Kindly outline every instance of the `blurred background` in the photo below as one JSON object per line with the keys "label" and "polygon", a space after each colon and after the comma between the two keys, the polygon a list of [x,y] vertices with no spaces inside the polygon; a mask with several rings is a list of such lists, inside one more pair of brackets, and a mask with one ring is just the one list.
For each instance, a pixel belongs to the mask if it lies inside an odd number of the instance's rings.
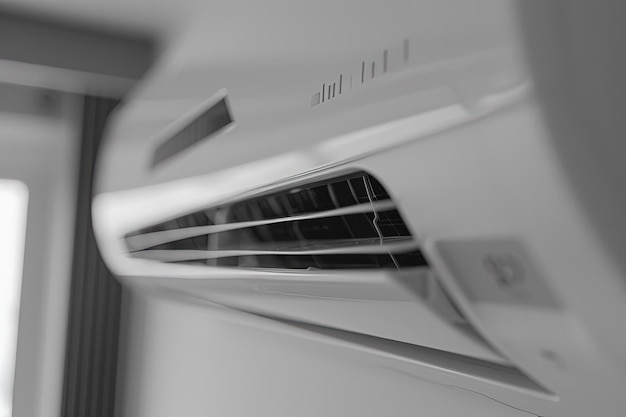
{"label": "blurred background", "polygon": [[626,209],[624,146],[626,4],[617,0],[389,0],[265,0],[93,0],[0,0],[0,417],[180,416],[622,416],[626,409],[622,388],[626,379],[625,285]]}

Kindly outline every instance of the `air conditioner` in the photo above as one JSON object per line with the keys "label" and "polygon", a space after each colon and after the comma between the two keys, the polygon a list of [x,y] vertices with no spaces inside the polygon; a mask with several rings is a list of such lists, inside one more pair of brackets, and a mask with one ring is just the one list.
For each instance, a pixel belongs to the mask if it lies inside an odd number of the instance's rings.
{"label": "air conditioner", "polygon": [[621,6],[578,1],[420,1],[376,2],[247,4],[245,14],[237,2],[200,13],[188,30],[166,48],[159,64],[113,117],[99,163],[93,222],[103,256],[129,292],[194,302],[253,317],[300,335],[384,358],[385,365],[440,386],[467,391],[505,407],[492,415],[619,415],[626,405],[619,391],[626,378],[624,276],[623,167],[621,105],[623,57],[618,46]]}

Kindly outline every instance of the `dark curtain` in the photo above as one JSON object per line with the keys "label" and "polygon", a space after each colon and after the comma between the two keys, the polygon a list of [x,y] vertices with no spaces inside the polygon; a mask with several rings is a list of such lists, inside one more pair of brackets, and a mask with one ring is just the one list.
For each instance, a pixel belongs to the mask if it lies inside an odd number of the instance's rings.
{"label": "dark curtain", "polygon": [[69,315],[62,411],[62,417],[87,417],[98,416],[107,417],[114,416],[116,374],[122,288],[103,262],[97,247],[93,231],[91,212],[92,189],[95,161],[108,117],[117,104],[117,100],[87,95],[84,99],[84,110],[82,124],[82,137],[80,155],[78,192]]}

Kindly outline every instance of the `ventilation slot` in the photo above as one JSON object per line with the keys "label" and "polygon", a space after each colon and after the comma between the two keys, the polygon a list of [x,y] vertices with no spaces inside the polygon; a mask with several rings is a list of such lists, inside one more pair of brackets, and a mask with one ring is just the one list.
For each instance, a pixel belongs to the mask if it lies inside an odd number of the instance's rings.
{"label": "ventilation slot", "polygon": [[156,148],[152,163],[153,167],[170,158],[208,137],[215,134],[222,129],[231,124],[233,121],[225,97],[206,110],[199,116],[194,119]]}
{"label": "ventilation slot", "polygon": [[196,212],[143,229],[126,236],[126,243],[133,257],[142,258],[171,263],[189,263],[247,268],[316,269],[360,269],[383,268],[397,269],[427,265],[414,238],[384,187],[371,175],[361,172],[351,175],[287,189],[233,202],[229,204]]}

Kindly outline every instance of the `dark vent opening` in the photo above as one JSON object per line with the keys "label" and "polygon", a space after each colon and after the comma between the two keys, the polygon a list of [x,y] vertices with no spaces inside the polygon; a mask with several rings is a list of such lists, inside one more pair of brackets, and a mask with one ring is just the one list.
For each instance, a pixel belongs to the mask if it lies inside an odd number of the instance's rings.
{"label": "dark vent opening", "polygon": [[339,182],[331,184],[330,185],[333,194],[336,198],[337,203],[338,207],[344,207],[351,206],[357,204],[357,200],[356,200],[348,182]]}
{"label": "dark vent opening", "polygon": [[402,268],[426,266],[426,261],[419,250],[418,245],[387,191],[377,179],[363,171],[351,174],[282,189],[189,214],[148,227],[126,236],[130,250],[135,256],[177,263],[194,263],[245,268],[318,269],[341,269]]}
{"label": "dark vent opening", "polygon": [[169,230],[173,230],[190,227],[212,225],[214,224],[213,220],[215,217],[215,210],[211,210],[207,211],[199,211],[183,216],[152,226],[147,227],[125,235],[125,238],[147,234],[156,232],[160,232]]}
{"label": "dark vent opening", "polygon": [[427,266],[428,263],[420,251],[413,251],[406,253],[398,253],[392,255],[396,262],[398,267],[408,267]]}
{"label": "dark vent opening", "polygon": [[197,236],[197,237],[182,239],[153,246],[146,250],[208,250],[208,235]]}
{"label": "dark vent opening", "polygon": [[406,236],[410,236],[411,234],[403,220],[397,210],[387,211],[378,213],[378,218],[376,223],[381,233],[385,237]]}
{"label": "dark vent opening", "polygon": [[225,97],[217,102],[162,143],[155,150],[152,163],[153,167],[172,157],[194,145],[206,138],[215,134],[219,131],[232,123],[233,119],[230,112]]}
{"label": "dark vent opening", "polygon": [[339,208],[352,206],[369,202],[367,184],[371,185],[371,194],[374,201],[390,200],[390,196],[376,179],[367,174],[360,174],[327,181],[267,194],[261,197],[252,198],[236,202],[227,207],[232,217],[230,221],[245,221],[270,219],[328,211]]}

